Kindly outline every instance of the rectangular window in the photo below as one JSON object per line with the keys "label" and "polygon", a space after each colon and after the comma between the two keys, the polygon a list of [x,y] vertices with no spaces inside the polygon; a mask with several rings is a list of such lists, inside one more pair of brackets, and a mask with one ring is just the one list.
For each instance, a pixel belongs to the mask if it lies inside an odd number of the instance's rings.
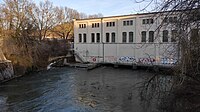
{"label": "rectangular window", "polygon": [[86,28],[86,24],[79,24],[79,28]]}
{"label": "rectangular window", "polygon": [[85,33],[83,35],[83,42],[86,43],[87,41],[87,37]]}
{"label": "rectangular window", "polygon": [[81,44],[82,40],[82,34],[79,34],[79,41]]}
{"label": "rectangular window", "polygon": [[94,43],[95,41],[95,34],[93,32],[91,35],[91,42]]}
{"label": "rectangular window", "polygon": [[115,22],[112,22],[112,26],[115,26]]}
{"label": "rectangular window", "polygon": [[133,32],[129,32],[129,42],[133,42]]}
{"label": "rectangular window", "polygon": [[114,32],[112,33],[111,42],[114,43],[115,43],[115,33]]}
{"label": "rectangular window", "polygon": [[106,26],[109,27],[114,27],[115,26],[115,22],[106,22]]}
{"label": "rectangular window", "polygon": [[126,26],[126,21],[123,21],[123,26]]}
{"label": "rectangular window", "polygon": [[154,22],[154,20],[152,19],[143,19],[142,24],[153,24]]}
{"label": "rectangular window", "polygon": [[127,25],[129,26],[129,21],[127,21]]}
{"label": "rectangular window", "polygon": [[150,24],[150,20],[148,19],[146,19],[146,21],[147,23],[145,24]]}
{"label": "rectangular window", "polygon": [[100,41],[100,33],[97,33],[96,36],[96,42],[99,43]]}
{"label": "rectangular window", "polygon": [[141,34],[142,35],[141,42],[146,42],[146,31],[142,31]]}
{"label": "rectangular window", "polygon": [[126,32],[122,32],[122,42],[125,43],[127,42],[127,33]]}
{"label": "rectangular window", "polygon": [[94,28],[94,23],[92,23],[92,28]]}
{"label": "rectangular window", "polygon": [[171,34],[172,32],[171,42],[176,42],[177,36],[177,30],[172,30]]}
{"label": "rectangular window", "polygon": [[130,20],[130,25],[133,25],[133,20]]}
{"label": "rectangular window", "polygon": [[168,21],[168,17],[165,17],[163,20],[164,23],[167,23]]}
{"label": "rectangular window", "polygon": [[99,23],[97,23],[97,27],[99,27]]}
{"label": "rectangular window", "polygon": [[143,19],[142,22],[142,24],[146,24],[146,19]]}
{"label": "rectangular window", "polygon": [[109,33],[106,33],[106,41],[108,44],[110,40]]}
{"label": "rectangular window", "polygon": [[163,32],[163,42],[168,42],[168,32],[169,31],[165,30]]}
{"label": "rectangular window", "polygon": [[109,27],[109,22],[106,22],[106,26]]}
{"label": "rectangular window", "polygon": [[149,42],[154,42],[154,31],[149,31]]}
{"label": "rectangular window", "polygon": [[150,24],[153,24],[154,22],[154,20],[152,19],[150,19]]}

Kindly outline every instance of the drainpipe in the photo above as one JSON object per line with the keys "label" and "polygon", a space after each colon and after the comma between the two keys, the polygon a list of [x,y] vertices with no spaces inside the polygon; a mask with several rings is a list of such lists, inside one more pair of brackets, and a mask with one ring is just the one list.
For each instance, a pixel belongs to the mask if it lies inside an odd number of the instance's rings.
{"label": "drainpipe", "polygon": [[103,16],[101,19],[101,37],[102,49],[103,61],[104,64],[104,48],[103,35]]}

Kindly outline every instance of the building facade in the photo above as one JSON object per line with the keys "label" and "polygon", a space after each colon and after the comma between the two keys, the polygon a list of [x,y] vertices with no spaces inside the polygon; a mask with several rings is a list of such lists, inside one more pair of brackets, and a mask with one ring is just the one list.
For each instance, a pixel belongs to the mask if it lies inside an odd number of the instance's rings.
{"label": "building facade", "polygon": [[161,23],[166,22],[166,23],[170,22],[174,22],[177,18],[176,16],[172,16],[168,18],[162,16],[158,16],[159,13],[143,13],[145,14],[140,14],[117,16],[88,19],[74,20],[74,50],[76,54],[80,57],[77,61],[81,59],[86,62],[97,63],[108,63],[130,65],[134,64],[139,65],[164,65],[168,66],[172,65],[176,63],[178,58],[177,49],[177,42],[175,36],[177,31],[173,29],[172,25],[165,25],[165,23],[160,27]]}

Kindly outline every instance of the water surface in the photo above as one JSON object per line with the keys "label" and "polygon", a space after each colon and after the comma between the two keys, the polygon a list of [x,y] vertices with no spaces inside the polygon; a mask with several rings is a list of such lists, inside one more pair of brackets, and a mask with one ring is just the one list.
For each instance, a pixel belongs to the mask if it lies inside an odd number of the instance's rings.
{"label": "water surface", "polygon": [[[2,112],[7,111],[14,112],[18,111],[19,112],[141,112],[144,110],[139,97],[139,91],[135,87],[136,84],[142,81],[153,74],[147,72],[141,71],[134,71],[130,69],[124,69],[108,67],[102,67],[89,71],[84,69],[66,68],[57,68],[47,71],[31,74],[5,83],[0,85],[0,108]],[[149,112],[154,110],[152,108]]]}

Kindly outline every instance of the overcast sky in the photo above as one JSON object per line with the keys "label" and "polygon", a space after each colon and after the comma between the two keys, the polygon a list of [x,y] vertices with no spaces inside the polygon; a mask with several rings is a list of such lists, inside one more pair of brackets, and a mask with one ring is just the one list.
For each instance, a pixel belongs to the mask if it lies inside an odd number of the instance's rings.
{"label": "overcast sky", "polygon": [[[49,0],[56,6],[66,6],[70,8],[72,8],[80,12],[82,12],[88,14],[93,14],[102,13],[103,15],[104,16],[124,15],[129,14],[141,13],[141,9],[142,9],[150,2],[137,3],[134,1],[143,1],[141,0]],[[38,2],[43,0],[41,0],[32,0],[35,1],[36,3],[40,3]],[[152,7],[149,7],[148,10],[152,9]],[[149,1],[151,0],[147,0],[145,1]],[[4,1],[2,0],[0,0],[0,1]]]}

